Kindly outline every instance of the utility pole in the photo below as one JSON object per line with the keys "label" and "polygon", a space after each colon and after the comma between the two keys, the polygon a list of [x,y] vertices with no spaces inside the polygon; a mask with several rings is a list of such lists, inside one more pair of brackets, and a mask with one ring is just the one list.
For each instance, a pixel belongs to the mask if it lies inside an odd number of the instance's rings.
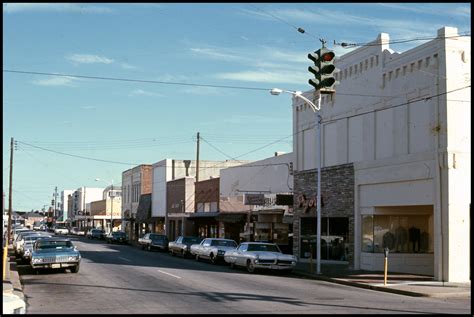
{"label": "utility pole", "polygon": [[54,207],[53,218],[57,218],[56,219],[58,218],[57,213],[56,204],[57,206],[57,186],[55,187],[54,200]]}
{"label": "utility pole", "polygon": [[11,147],[10,166],[10,170],[9,191],[9,209],[8,213],[9,217],[8,218],[7,235],[7,239],[4,247],[3,254],[3,280],[5,280],[6,276],[7,257],[8,255],[8,247],[10,243],[11,235],[11,231],[12,209],[12,181],[13,159],[13,138],[11,138]]}
{"label": "utility pole", "polygon": [[196,164],[196,182],[200,181],[199,180],[199,156],[200,138],[200,134],[201,133],[197,132],[197,147]]}

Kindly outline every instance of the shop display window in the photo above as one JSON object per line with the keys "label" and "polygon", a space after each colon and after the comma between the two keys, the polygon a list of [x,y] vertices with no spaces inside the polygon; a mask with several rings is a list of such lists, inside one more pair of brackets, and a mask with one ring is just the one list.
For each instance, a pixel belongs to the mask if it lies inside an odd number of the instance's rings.
{"label": "shop display window", "polygon": [[433,253],[433,236],[432,215],[362,215],[362,252],[382,253],[386,247],[393,253]]}

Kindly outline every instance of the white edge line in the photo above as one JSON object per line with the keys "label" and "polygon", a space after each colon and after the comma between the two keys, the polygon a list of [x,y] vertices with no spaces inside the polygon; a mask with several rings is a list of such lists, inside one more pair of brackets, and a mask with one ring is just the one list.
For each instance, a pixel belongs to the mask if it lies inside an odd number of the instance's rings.
{"label": "white edge line", "polygon": [[168,273],[160,270],[158,270],[158,272],[172,276],[176,278],[180,279],[181,277]]}

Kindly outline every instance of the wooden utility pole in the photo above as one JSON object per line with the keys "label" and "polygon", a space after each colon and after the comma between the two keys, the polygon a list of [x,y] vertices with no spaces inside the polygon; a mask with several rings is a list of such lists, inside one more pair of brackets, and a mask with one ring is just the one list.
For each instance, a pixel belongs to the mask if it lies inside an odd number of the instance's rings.
{"label": "wooden utility pole", "polygon": [[14,140],[12,136],[11,141],[11,145],[10,152],[11,150],[10,161],[10,170],[9,189],[9,207],[8,216],[9,214],[8,223],[7,231],[8,230],[7,246],[10,242],[11,237],[12,217],[12,181],[13,161],[13,150]]}
{"label": "wooden utility pole", "polygon": [[[3,280],[7,279],[6,278],[6,268],[7,264],[8,248],[10,243],[11,237],[11,231],[12,223],[11,225],[12,217],[12,186],[13,154],[13,138],[11,138],[11,143],[10,170],[9,191],[9,209],[8,213],[9,217],[8,218],[7,235],[5,244],[3,252]],[[2,218],[3,216],[3,211],[2,213]]]}
{"label": "wooden utility pole", "polygon": [[199,180],[199,155],[200,139],[200,134],[201,133],[197,132],[197,148],[196,165],[196,182],[200,181]]}

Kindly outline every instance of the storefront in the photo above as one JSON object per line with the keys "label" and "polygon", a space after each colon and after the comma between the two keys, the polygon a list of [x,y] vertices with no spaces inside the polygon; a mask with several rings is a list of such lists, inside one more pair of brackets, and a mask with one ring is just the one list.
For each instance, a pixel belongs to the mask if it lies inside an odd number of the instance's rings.
{"label": "storefront", "polygon": [[[354,171],[352,163],[323,168],[321,172],[321,260],[328,261],[343,261],[348,262],[349,267],[353,267],[354,263]],[[293,231],[293,253],[303,262],[309,261],[311,257],[316,260],[317,230],[316,185],[317,170],[303,171],[295,174],[295,193]]]}

